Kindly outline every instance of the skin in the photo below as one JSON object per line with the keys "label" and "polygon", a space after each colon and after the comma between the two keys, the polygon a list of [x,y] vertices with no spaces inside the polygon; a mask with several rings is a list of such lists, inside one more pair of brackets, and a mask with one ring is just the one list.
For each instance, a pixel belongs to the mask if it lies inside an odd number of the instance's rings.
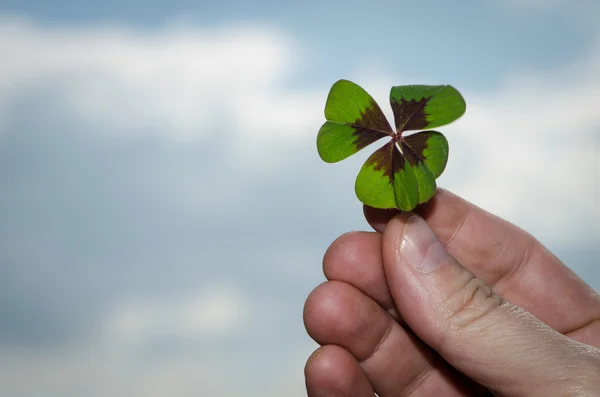
{"label": "skin", "polygon": [[[417,210],[418,217],[364,207],[365,217],[376,232],[356,232],[345,234],[332,243],[325,255],[323,265],[327,280],[312,291],[305,304],[304,321],[308,333],[321,347],[312,354],[305,367],[306,387],[310,397],[340,396],[371,397],[376,393],[381,397],[420,396],[600,396],[600,297],[533,237],[517,227],[443,190],[439,190],[431,201]],[[417,270],[407,247],[412,243],[421,245],[419,250],[440,266],[428,272]],[[421,237],[427,236],[421,218],[431,227],[431,241]]]}

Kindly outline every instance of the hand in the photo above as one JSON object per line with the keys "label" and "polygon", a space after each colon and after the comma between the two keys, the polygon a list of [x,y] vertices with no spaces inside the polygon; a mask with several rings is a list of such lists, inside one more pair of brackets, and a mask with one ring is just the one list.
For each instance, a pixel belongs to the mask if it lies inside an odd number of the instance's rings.
{"label": "hand", "polygon": [[309,359],[304,370],[309,397],[334,396],[372,397],[375,391],[380,397],[419,396],[486,396],[492,394],[507,396],[600,396],[600,297],[529,234],[445,191],[438,191],[435,198],[418,211],[420,216],[365,208],[366,218],[377,232],[356,232],[343,235],[332,244],[324,257],[324,271],[327,281],[316,288],[306,300],[304,319],[307,331],[320,346]]}

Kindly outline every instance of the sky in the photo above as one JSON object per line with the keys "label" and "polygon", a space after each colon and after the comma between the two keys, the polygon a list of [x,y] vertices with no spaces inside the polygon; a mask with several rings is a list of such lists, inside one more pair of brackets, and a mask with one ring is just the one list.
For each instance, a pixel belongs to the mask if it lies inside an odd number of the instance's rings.
{"label": "sky", "polygon": [[600,240],[600,113],[597,108],[600,89],[600,2],[523,0],[445,2],[441,1],[305,2],[301,5],[272,1],[76,1],[4,0],[0,3],[0,160],[0,395],[16,397],[59,396],[304,396],[303,363],[315,347],[302,326],[302,305],[312,288],[323,280],[321,261],[325,249],[338,235],[351,230],[369,230],[353,191],[355,175],[370,152],[366,150],[334,166],[319,160],[315,143],[328,90],[340,77],[355,81],[373,95],[391,119],[387,96],[391,85],[407,84],[453,84],[467,100],[467,112],[460,120],[442,129],[450,144],[450,162],[437,183],[532,233],[598,291],[600,274],[596,269]]}

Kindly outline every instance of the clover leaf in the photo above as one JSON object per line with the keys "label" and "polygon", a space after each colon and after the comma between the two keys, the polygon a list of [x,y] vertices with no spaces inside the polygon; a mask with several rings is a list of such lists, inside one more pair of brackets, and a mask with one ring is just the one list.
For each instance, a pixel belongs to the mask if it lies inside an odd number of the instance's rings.
{"label": "clover leaf", "polygon": [[[325,122],[319,131],[317,138],[318,153],[324,162],[333,163],[346,158],[378,140],[387,136],[390,140],[367,159],[356,178],[355,191],[359,200],[368,206],[385,209],[392,208],[409,211],[432,198],[436,190],[436,179],[444,171],[448,157],[448,142],[441,133],[430,129],[451,123],[463,115],[466,109],[465,101],[456,89],[448,85],[417,85],[395,86],[391,88],[390,101],[395,120],[395,132],[391,127],[380,107],[366,91],[356,84],[347,80],[339,80],[330,89],[325,108]],[[405,131],[427,130],[404,136]]]}

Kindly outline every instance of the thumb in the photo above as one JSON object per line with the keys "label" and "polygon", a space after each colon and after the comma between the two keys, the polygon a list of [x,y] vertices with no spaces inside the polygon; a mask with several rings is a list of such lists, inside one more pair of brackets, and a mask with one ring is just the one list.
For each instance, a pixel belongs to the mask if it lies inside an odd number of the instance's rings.
{"label": "thumb", "polygon": [[571,395],[574,386],[580,389],[589,387],[595,390],[599,387],[600,361],[596,349],[570,339],[552,329],[527,312],[499,296],[483,281],[477,278],[448,254],[426,222],[418,216],[409,213],[393,217],[384,231],[382,244],[384,267],[390,290],[403,319],[416,335],[435,350],[451,365],[477,382],[502,395],[509,396],[540,396]]}

